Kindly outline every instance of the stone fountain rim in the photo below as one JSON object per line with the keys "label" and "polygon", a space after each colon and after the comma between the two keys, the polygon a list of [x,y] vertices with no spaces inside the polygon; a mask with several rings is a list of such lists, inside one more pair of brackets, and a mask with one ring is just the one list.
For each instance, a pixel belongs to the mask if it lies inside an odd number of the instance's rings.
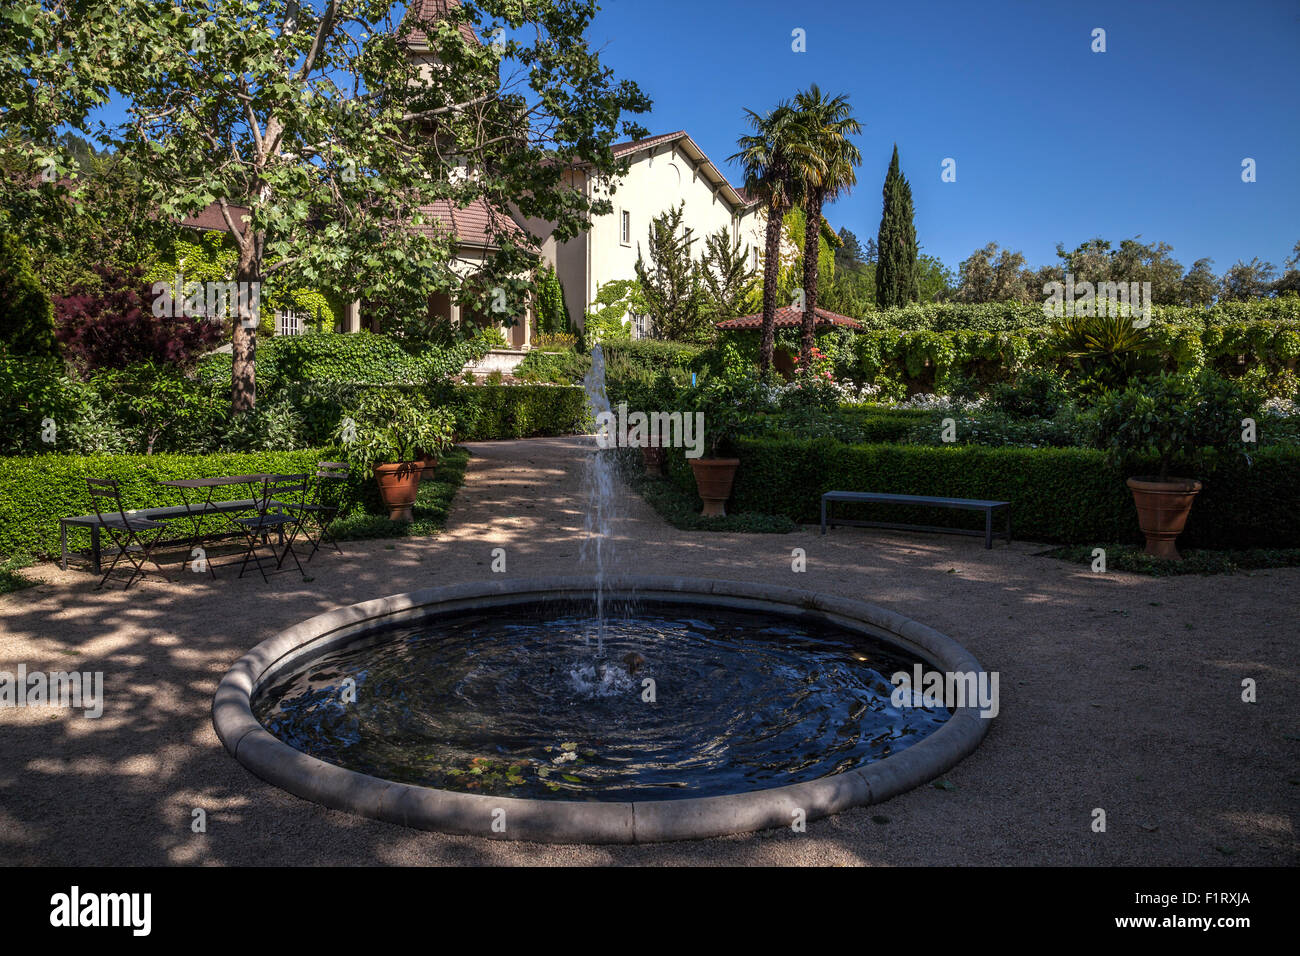
{"label": "stone fountain rim", "polygon": [[[939,729],[902,752],[851,771],[794,784],[736,794],[673,800],[609,802],[509,798],[456,792],[389,781],[336,766],[296,750],[272,735],[253,715],[251,701],[258,688],[280,672],[356,640],[375,629],[463,611],[531,603],[541,600],[590,598],[594,578],[569,576],[522,580],[493,580],[424,589],[337,608],[296,624],[252,648],[221,680],[213,700],[213,726],[226,749],[254,775],[299,797],[337,809],[415,828],[498,839],[551,843],[641,843],[706,838],[790,825],[800,809],[808,822],[853,807],[879,803],[939,776],[976,749],[990,724],[974,707],[960,707]],[[941,671],[983,672],[977,658],[951,638],[891,611],[864,602],[794,589],[720,580],[624,575],[608,578],[603,586],[612,601],[632,597],[648,601],[717,606],[823,620],[862,633],[911,653]],[[503,809],[505,831],[493,830]]]}

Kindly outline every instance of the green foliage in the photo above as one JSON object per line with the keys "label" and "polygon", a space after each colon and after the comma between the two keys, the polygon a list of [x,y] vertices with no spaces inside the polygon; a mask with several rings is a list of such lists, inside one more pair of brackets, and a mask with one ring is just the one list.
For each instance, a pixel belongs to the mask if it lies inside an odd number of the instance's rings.
{"label": "green foliage", "polygon": [[[34,6],[21,11],[22,28],[0,31],[6,130],[15,134],[19,158],[32,165],[52,130],[66,124],[80,129],[110,88],[122,109],[96,133],[134,163],[157,195],[160,217],[171,221],[220,199],[248,207],[247,244],[237,281],[274,277],[287,288],[335,289],[351,298],[386,300],[427,294],[439,281],[456,285],[457,244],[445,229],[393,229],[416,209],[444,200],[460,207],[510,196],[524,216],[554,222],[557,240],[571,239],[593,216],[611,212],[610,199],[570,188],[565,171],[582,164],[600,178],[624,171],[609,146],[618,139],[646,134],[632,119],[651,105],[635,83],[617,78],[585,39],[592,9],[560,0],[449,6],[434,23],[397,22],[393,4],[328,5],[178,0],[162,18],[152,0],[125,0],[108,11],[83,4]],[[537,257],[506,228],[493,228],[495,247],[473,280],[479,288],[512,287]],[[232,383],[237,410],[253,404],[253,362],[250,338],[237,325]],[[441,69],[431,71],[400,42],[418,25],[433,35]],[[458,27],[485,19],[506,27],[503,48],[464,37]],[[529,127],[549,130],[544,138],[500,134]],[[203,55],[194,52],[196,24],[203,26]],[[429,119],[439,113],[437,135],[430,135]],[[502,55],[519,68],[502,71]],[[467,165],[474,175],[454,175]]]}
{"label": "green foliage", "polygon": [[[409,522],[391,521],[385,508],[375,505],[365,511],[358,509],[334,521],[330,527],[331,534],[339,541],[363,539],[418,537],[432,535],[444,530],[452,502],[464,479],[469,453],[461,448],[453,447],[441,454],[432,478],[425,477],[420,484],[413,510],[413,520]],[[371,481],[366,487],[367,493],[374,486]]]}
{"label": "green foliage", "polygon": [[[433,383],[455,375],[467,363],[481,358],[488,350],[490,339],[483,336],[445,348],[430,348],[417,353],[408,352],[395,338],[366,332],[337,335],[278,336],[258,345],[258,359],[260,375],[269,393],[276,386],[305,383],[328,383],[376,385]],[[213,355],[203,361],[205,377],[230,374],[230,355]]]}
{"label": "green foliage", "polygon": [[495,349],[500,350],[509,348],[510,344],[503,329],[495,325],[490,325],[483,328],[479,335],[488,345],[490,349]]}
{"label": "green foliage", "polygon": [[[0,454],[30,454],[56,452],[68,454],[124,453],[134,449],[135,436],[115,416],[111,404],[93,387],[68,376],[62,363],[56,359],[25,360],[0,357],[0,394],[9,397],[0,407]],[[54,425],[52,434],[46,430],[47,420]]]}
{"label": "green foliage", "polygon": [[763,404],[761,380],[755,369],[750,365],[739,374],[710,376],[699,386],[680,395],[685,412],[703,412],[707,457],[720,457],[729,452],[736,437],[753,424]]}
{"label": "green foliage", "polygon": [[[157,255],[157,247],[180,229],[175,223],[158,218],[150,187],[134,165],[118,154],[97,153],[73,133],[46,144],[0,139],[0,217],[7,218],[10,228],[31,251],[39,283],[51,296],[62,295],[75,287],[96,290],[101,289],[101,273],[118,274],[140,267],[149,269]],[[46,181],[47,170],[65,177]],[[29,150],[34,151],[41,159],[34,164]],[[58,170],[45,166],[46,159],[54,163]]]}
{"label": "green foliage", "polygon": [[635,268],[645,314],[649,317],[654,335],[658,338],[681,341],[708,341],[713,335],[705,308],[705,295],[701,273],[693,257],[692,249],[696,240],[691,230],[682,226],[685,201],[653,218],[648,228],[645,259],[639,252]]}
{"label": "green foliage", "polygon": [[34,273],[29,253],[16,236],[0,227],[0,355],[43,356],[56,354],[52,302]]}
{"label": "green foliage", "polygon": [[[59,518],[95,512],[85,481],[86,477],[117,478],[126,509],[184,504],[181,490],[158,485],[157,481],[258,473],[314,473],[320,460],[332,460],[332,453],[324,449],[308,449],[300,451],[246,454],[182,455],[176,454],[88,456],[53,454],[24,457],[0,457],[0,555],[28,554],[49,559],[59,554]],[[69,549],[82,550],[89,546],[89,530],[69,529]],[[363,479],[354,475],[347,501],[357,501]]]}
{"label": "green foliage", "polygon": [[[735,510],[786,516],[801,523],[817,521],[821,494],[831,489],[1011,500],[1015,533],[1023,539],[1082,544],[1110,541],[1142,542],[1135,510],[1123,476],[1107,466],[1102,451],[1079,448],[990,448],[979,446],[846,445],[832,439],[739,437],[734,446],[741,460],[732,501]],[[1220,459],[1208,473],[1180,544],[1205,548],[1291,547],[1300,539],[1300,513],[1293,507],[1295,486],[1300,480],[1300,447],[1269,447],[1253,455],[1250,461]],[[982,517],[901,507],[864,506],[839,510],[835,513],[871,520],[982,527]],[[668,449],[669,472],[684,491],[692,488],[690,471],[678,449]]]}
{"label": "green foliage", "polygon": [[570,333],[564,332],[538,332],[533,338],[532,342],[534,350],[545,352],[563,352],[575,350],[577,346],[577,337]]}
{"label": "green foliage", "polygon": [[1204,370],[1198,374],[1164,374],[1120,392],[1107,392],[1097,402],[1092,423],[1093,441],[1107,452],[1108,461],[1121,470],[1130,470],[1156,462],[1160,479],[1168,478],[1174,468],[1189,472],[1179,477],[1198,477],[1218,459],[1244,457],[1251,447],[1242,441],[1242,420],[1247,417],[1257,418],[1263,396]]}
{"label": "green foliage", "polygon": [[375,389],[365,393],[355,407],[347,410],[333,436],[342,446],[349,463],[362,472],[370,473],[376,466],[416,461],[421,452],[436,455],[452,445],[455,416],[446,408],[434,408],[424,395],[397,389]]}
{"label": "green foliage", "polygon": [[929,421],[930,413],[924,410],[865,406],[840,408],[829,414],[820,409],[799,408],[759,416],[755,423],[754,434],[776,437],[801,438],[830,438],[848,444],[903,442],[921,424]]}
{"label": "green foliage", "polygon": [[[1182,561],[1172,561],[1146,554],[1144,550],[1135,546],[1114,544],[1104,546],[1108,571],[1123,571],[1154,576],[1232,574],[1261,569],[1300,566],[1300,548],[1251,549],[1232,551],[1181,549]],[[1043,553],[1047,556],[1082,565],[1091,565],[1095,559],[1093,544],[1059,548]]]}
{"label": "green foliage", "polygon": [[581,388],[543,385],[477,385],[453,387],[449,399],[450,407],[456,419],[457,440],[468,441],[566,435],[585,430],[588,416],[585,395]]}
{"label": "green foliage", "polygon": [[994,407],[1010,415],[1025,417],[1053,418],[1070,399],[1070,391],[1065,378],[1053,370],[1043,369],[1031,369],[1020,374],[1013,383],[1000,383],[992,389],[991,396]]}
{"label": "green foliage", "polygon": [[759,308],[758,274],[751,266],[750,246],[740,244],[739,238],[733,238],[724,227],[706,238],[705,252],[699,264],[699,272],[703,283],[704,311],[708,321],[714,323],[754,312]]}
{"label": "green foliage", "polygon": [[1053,344],[1055,351],[1072,361],[1071,372],[1087,390],[1123,388],[1135,377],[1156,371],[1159,345],[1145,328],[1138,327],[1130,315],[1069,316],[1061,320]]}
{"label": "green foliage", "polygon": [[896,144],[883,188],[883,209],[878,238],[879,258],[876,273],[876,301],[883,307],[898,307],[917,300],[919,296],[919,285],[916,270],[918,251],[910,186],[900,170],[898,152]]}
{"label": "green foliage", "polygon": [[554,269],[548,265],[544,265],[539,268],[537,279],[537,299],[538,331],[544,335],[558,335],[567,333],[569,325],[569,317],[562,286]]}
{"label": "green foliage", "polygon": [[525,382],[539,384],[575,385],[581,382],[591,367],[591,356],[574,351],[566,351],[555,353],[546,353],[535,349],[529,352],[514,371],[515,377]]}
{"label": "green foliage", "polygon": [[[934,390],[956,374],[986,387],[1015,379],[1027,369],[1069,371],[1083,386],[1094,388],[1106,381],[1125,382],[1129,376],[1149,370],[1194,371],[1206,366],[1232,376],[1259,368],[1260,385],[1273,394],[1285,395],[1286,375],[1300,353],[1300,320],[1263,320],[1224,325],[1157,323],[1133,334],[1144,336],[1143,351],[1124,351],[1118,341],[1102,342],[1094,353],[1085,346],[1075,347],[1052,326],[1024,326],[1010,331],[987,327],[1008,324],[996,321],[978,323],[985,328],[966,330],[871,328],[852,337],[848,347],[837,352],[836,377],[879,386],[902,381],[921,391]],[[944,327],[956,316],[948,306],[931,311]],[[985,319],[1014,318],[1014,311],[982,313]]]}
{"label": "green foliage", "polygon": [[701,514],[702,503],[697,493],[685,490],[668,479],[647,475],[644,470],[641,453],[636,449],[621,449],[614,453],[618,454],[620,475],[664,520],[679,530],[785,534],[795,530],[795,523],[785,516],[754,513],[733,513],[717,517],[706,517]]}
{"label": "green foliage", "polygon": [[197,387],[195,382],[174,366],[155,362],[143,362],[121,369],[102,370],[94,379],[95,387],[112,406],[116,418],[139,435],[137,451],[152,455],[161,438],[167,437],[172,445],[202,444],[203,439],[215,431],[226,415],[226,405],[217,393]]}
{"label": "green foliage", "polygon": [[303,447],[308,424],[298,405],[282,392],[270,400],[261,402],[253,409],[230,418],[218,441],[220,450],[228,452],[290,451]]}
{"label": "green foliage", "polygon": [[29,567],[34,561],[26,555],[7,558],[0,562],[0,595],[15,592],[39,583],[20,573],[22,569]]}
{"label": "green foliage", "polygon": [[597,342],[630,340],[631,334],[628,318],[629,313],[640,313],[645,311],[646,307],[638,280],[612,280],[599,288],[591,308],[585,313],[583,331],[584,344],[588,350]]}

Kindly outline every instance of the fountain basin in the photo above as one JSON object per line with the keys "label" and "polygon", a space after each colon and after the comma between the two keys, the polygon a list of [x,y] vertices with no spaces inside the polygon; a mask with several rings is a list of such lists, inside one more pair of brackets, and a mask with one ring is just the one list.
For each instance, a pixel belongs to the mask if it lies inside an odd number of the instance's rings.
{"label": "fountain basin", "polygon": [[[626,843],[701,838],[791,824],[798,819],[813,820],[851,807],[879,802],[941,774],[976,747],[989,726],[974,707],[959,707],[916,742],[879,760],[799,782],[719,795],[640,800],[633,791],[586,795],[588,799],[526,798],[445,789],[373,776],[302,752],[273,735],[253,714],[259,694],[345,649],[380,640],[382,633],[417,624],[425,628],[466,615],[530,606],[590,602],[593,585],[591,578],[557,578],[527,581],[497,580],[395,595],[318,615],[260,644],[234,666],[220,684],[214,702],[214,726],[227,749],[257,776],[301,797],[335,808],[413,827],[493,838],[564,843]],[[630,599],[704,617],[714,609],[810,626],[831,627],[941,671],[980,672],[980,665],[970,653],[934,630],[872,605],[801,591],[730,582],[653,577],[618,577],[605,582],[605,593],[611,604]]]}

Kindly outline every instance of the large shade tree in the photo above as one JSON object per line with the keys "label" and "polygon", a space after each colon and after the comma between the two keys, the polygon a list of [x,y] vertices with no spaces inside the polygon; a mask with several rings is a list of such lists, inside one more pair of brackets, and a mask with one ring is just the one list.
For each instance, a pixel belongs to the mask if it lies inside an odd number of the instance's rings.
{"label": "large shade tree", "polygon": [[753,132],[738,138],[739,151],[730,157],[730,161],[738,161],[744,170],[745,189],[764,203],[767,217],[765,240],[761,332],[759,358],[760,369],[767,372],[774,360],[776,299],[779,277],[781,232],[785,214],[800,197],[801,182],[795,172],[795,164],[806,161],[811,151],[807,142],[807,129],[800,121],[799,112],[787,101],[783,101],[764,116],[746,109],[747,120]]}
{"label": "large shade tree", "polygon": [[[626,116],[647,110],[649,102],[633,82],[616,80],[583,36],[595,10],[594,0],[481,1],[402,4],[387,0],[175,0],[164,6],[150,0],[85,5],[43,0],[29,4],[23,29],[0,40],[0,56],[20,73],[3,81],[0,117],[19,131],[48,132],[61,123],[82,126],[87,109],[114,94],[126,108],[126,119],[94,130],[99,141],[133,158],[155,190],[159,214],[175,219],[214,203],[239,250],[234,280],[250,292],[274,271],[294,286],[335,289],[343,296],[419,302],[433,284],[455,281],[456,240],[422,211],[441,199],[462,207],[484,199],[492,210],[515,204],[524,215],[552,222],[558,239],[570,238],[611,204],[566,187],[565,170],[573,163],[589,163],[599,175],[620,171],[610,147],[615,138],[645,134]],[[533,254],[501,220],[487,227],[499,249],[464,287],[486,303],[524,300]],[[254,405],[256,325],[251,295],[237,298],[232,399],[236,412]]]}
{"label": "large shade tree", "polygon": [[846,96],[826,97],[815,83],[809,89],[796,95],[794,104],[805,132],[806,149],[799,151],[795,168],[800,180],[806,219],[803,276],[804,307],[800,359],[802,368],[810,368],[815,339],[816,310],[818,299],[818,256],[824,203],[839,198],[856,184],[856,168],[861,162],[861,152],[847,137],[861,133],[861,123],[853,116]]}

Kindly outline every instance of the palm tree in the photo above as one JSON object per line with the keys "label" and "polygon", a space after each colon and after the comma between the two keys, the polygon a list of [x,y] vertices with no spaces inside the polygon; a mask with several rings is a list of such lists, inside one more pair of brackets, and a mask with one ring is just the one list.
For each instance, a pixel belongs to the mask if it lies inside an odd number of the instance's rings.
{"label": "palm tree", "polygon": [[798,120],[798,113],[786,100],[764,116],[747,109],[747,120],[754,132],[738,139],[739,150],[728,161],[739,161],[744,171],[746,191],[766,202],[767,216],[762,305],[762,328],[759,359],[760,370],[766,371],[772,366],[774,351],[774,328],[782,225],[785,213],[799,197],[800,183],[794,173],[795,164],[803,162],[811,153],[805,141],[806,129]]}
{"label": "palm tree", "polygon": [[823,204],[848,192],[856,183],[855,167],[861,163],[861,151],[846,138],[861,133],[862,125],[851,113],[847,97],[843,95],[828,99],[814,83],[809,89],[796,95],[794,103],[800,125],[805,128],[805,139],[808,149],[800,152],[795,165],[795,174],[799,180],[806,214],[803,285],[805,310],[803,314],[800,360],[802,368],[809,368],[814,347],[818,283],[818,264]]}

